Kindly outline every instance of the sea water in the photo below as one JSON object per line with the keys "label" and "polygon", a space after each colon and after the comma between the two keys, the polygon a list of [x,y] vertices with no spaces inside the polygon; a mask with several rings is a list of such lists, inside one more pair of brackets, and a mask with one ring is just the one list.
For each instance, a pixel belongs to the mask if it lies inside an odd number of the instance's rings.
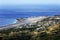
{"label": "sea water", "polygon": [[48,5],[44,6],[46,5],[43,6],[39,5],[41,6],[37,5],[33,6],[28,6],[24,5],[26,6],[4,6],[0,7],[0,26],[1,26],[14,23],[16,22],[16,18],[21,18],[22,16],[22,18],[34,16],[48,16],[59,15],[60,13],[60,6],[52,5],[54,6],[50,5]]}
{"label": "sea water", "polygon": [[11,19],[5,18],[0,18],[0,27],[3,26],[16,23],[16,22],[18,20],[14,19],[9,18]]}

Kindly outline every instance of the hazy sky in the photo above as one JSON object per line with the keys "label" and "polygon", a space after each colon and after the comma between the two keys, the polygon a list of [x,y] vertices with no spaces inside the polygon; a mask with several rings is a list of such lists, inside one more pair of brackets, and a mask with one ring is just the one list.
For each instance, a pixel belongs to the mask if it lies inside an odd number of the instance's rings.
{"label": "hazy sky", "polygon": [[32,5],[41,4],[52,4],[56,5],[54,4],[60,5],[60,0],[0,0],[0,5],[20,5],[31,4],[31,5],[34,4]]}

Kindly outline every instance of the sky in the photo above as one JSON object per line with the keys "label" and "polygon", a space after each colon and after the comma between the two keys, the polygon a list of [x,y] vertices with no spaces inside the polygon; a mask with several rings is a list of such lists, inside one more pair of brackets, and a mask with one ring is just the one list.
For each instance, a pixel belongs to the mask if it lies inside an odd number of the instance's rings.
{"label": "sky", "polygon": [[60,0],[0,0],[0,6],[3,5],[24,5],[30,4],[33,5],[31,4],[36,5],[40,4],[40,5],[44,4],[48,4],[49,6],[49,4],[60,5]]}

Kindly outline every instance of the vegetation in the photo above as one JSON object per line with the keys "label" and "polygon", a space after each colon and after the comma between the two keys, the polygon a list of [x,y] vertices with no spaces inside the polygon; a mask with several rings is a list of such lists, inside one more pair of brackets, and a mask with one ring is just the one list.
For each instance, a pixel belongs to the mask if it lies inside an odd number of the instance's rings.
{"label": "vegetation", "polygon": [[[56,21],[58,20],[53,20],[53,22],[47,26],[45,24],[49,23],[48,17],[47,20],[45,18],[43,21],[37,22],[37,24],[35,26],[33,25],[32,24],[33,28],[20,28],[22,29],[18,28],[14,28],[6,30],[0,30],[0,40],[60,40],[60,20]],[[36,30],[37,27],[40,28],[42,26],[42,27],[45,27],[44,30],[43,30],[39,31],[41,30]],[[40,26],[36,26],[39,24],[42,25]],[[50,21],[51,21],[51,20],[50,19]]]}

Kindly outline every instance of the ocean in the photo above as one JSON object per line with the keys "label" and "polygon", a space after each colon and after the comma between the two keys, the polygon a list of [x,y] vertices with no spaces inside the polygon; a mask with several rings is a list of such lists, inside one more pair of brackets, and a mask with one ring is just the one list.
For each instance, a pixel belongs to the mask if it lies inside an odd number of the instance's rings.
{"label": "ocean", "polygon": [[22,18],[35,16],[48,16],[59,15],[60,13],[60,12],[16,12],[19,14],[0,14],[0,18]]}
{"label": "ocean", "polygon": [[48,16],[59,15],[60,13],[60,6],[52,5],[54,6],[49,5],[45,6],[46,5],[43,6],[39,5],[41,6],[34,5],[36,6],[12,6],[14,7],[10,6],[4,6],[0,7],[0,26],[6,25],[9,24],[16,22],[16,20],[14,19],[19,18],[23,18],[35,16]]}

